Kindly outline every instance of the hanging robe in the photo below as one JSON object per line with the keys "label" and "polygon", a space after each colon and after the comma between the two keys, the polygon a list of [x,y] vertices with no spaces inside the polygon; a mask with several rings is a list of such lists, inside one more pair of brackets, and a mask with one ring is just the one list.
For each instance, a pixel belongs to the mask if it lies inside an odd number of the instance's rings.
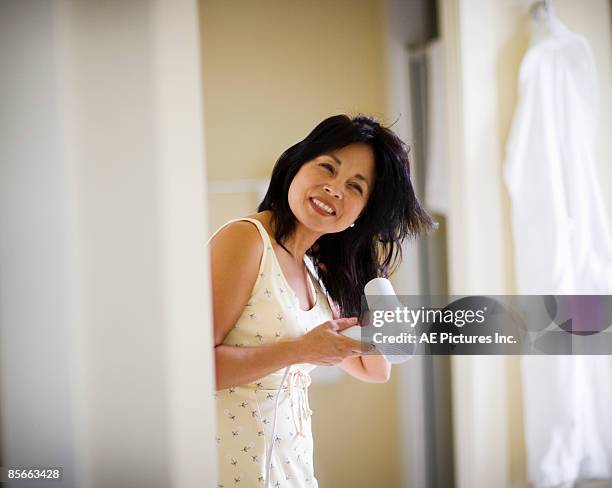
{"label": "hanging robe", "polygon": [[[522,62],[519,79],[519,98],[508,142],[504,174],[512,205],[512,220],[517,293],[524,294],[612,294],[612,238],[598,180],[594,154],[598,101],[597,77],[592,52],[585,39],[571,31],[553,16],[535,26],[531,44]],[[522,360],[522,380],[528,479],[536,487],[572,487],[575,481],[593,478],[612,478],[612,372],[608,356],[525,356]]]}

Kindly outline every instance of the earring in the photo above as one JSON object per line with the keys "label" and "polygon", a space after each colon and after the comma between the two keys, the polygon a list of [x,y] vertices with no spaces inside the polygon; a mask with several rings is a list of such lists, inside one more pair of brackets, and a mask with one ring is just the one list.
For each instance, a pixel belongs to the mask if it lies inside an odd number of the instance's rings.
{"label": "earring", "polygon": [[349,227],[354,227],[355,225],[355,223],[352,223],[352,225],[351,223]]}

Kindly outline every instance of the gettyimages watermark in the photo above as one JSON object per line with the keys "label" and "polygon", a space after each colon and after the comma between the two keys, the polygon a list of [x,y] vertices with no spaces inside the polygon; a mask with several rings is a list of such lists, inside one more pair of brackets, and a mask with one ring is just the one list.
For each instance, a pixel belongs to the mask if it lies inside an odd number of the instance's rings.
{"label": "gettyimages watermark", "polygon": [[612,355],[612,295],[481,295],[461,296],[383,295],[364,297],[362,301],[361,324],[361,340],[373,344],[376,349],[366,354],[402,355]]}

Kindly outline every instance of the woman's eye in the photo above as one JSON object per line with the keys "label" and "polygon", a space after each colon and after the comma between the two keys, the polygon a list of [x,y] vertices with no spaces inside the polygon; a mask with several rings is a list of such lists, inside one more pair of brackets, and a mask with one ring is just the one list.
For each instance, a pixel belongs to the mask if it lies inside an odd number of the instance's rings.
{"label": "woman's eye", "polygon": [[362,189],[359,185],[355,184],[350,185],[361,194],[363,194],[363,190]]}
{"label": "woman's eye", "polygon": [[324,163],[320,165],[331,173],[335,172],[334,171],[334,168],[330,164]]}

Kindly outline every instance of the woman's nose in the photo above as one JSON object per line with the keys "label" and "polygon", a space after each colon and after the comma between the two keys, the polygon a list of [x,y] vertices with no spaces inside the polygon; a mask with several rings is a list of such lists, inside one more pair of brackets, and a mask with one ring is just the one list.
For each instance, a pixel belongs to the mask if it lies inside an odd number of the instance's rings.
{"label": "woman's nose", "polygon": [[330,186],[329,185],[325,185],[324,187],[324,191],[330,195],[335,198],[342,198],[342,194],[339,192],[335,190]]}

